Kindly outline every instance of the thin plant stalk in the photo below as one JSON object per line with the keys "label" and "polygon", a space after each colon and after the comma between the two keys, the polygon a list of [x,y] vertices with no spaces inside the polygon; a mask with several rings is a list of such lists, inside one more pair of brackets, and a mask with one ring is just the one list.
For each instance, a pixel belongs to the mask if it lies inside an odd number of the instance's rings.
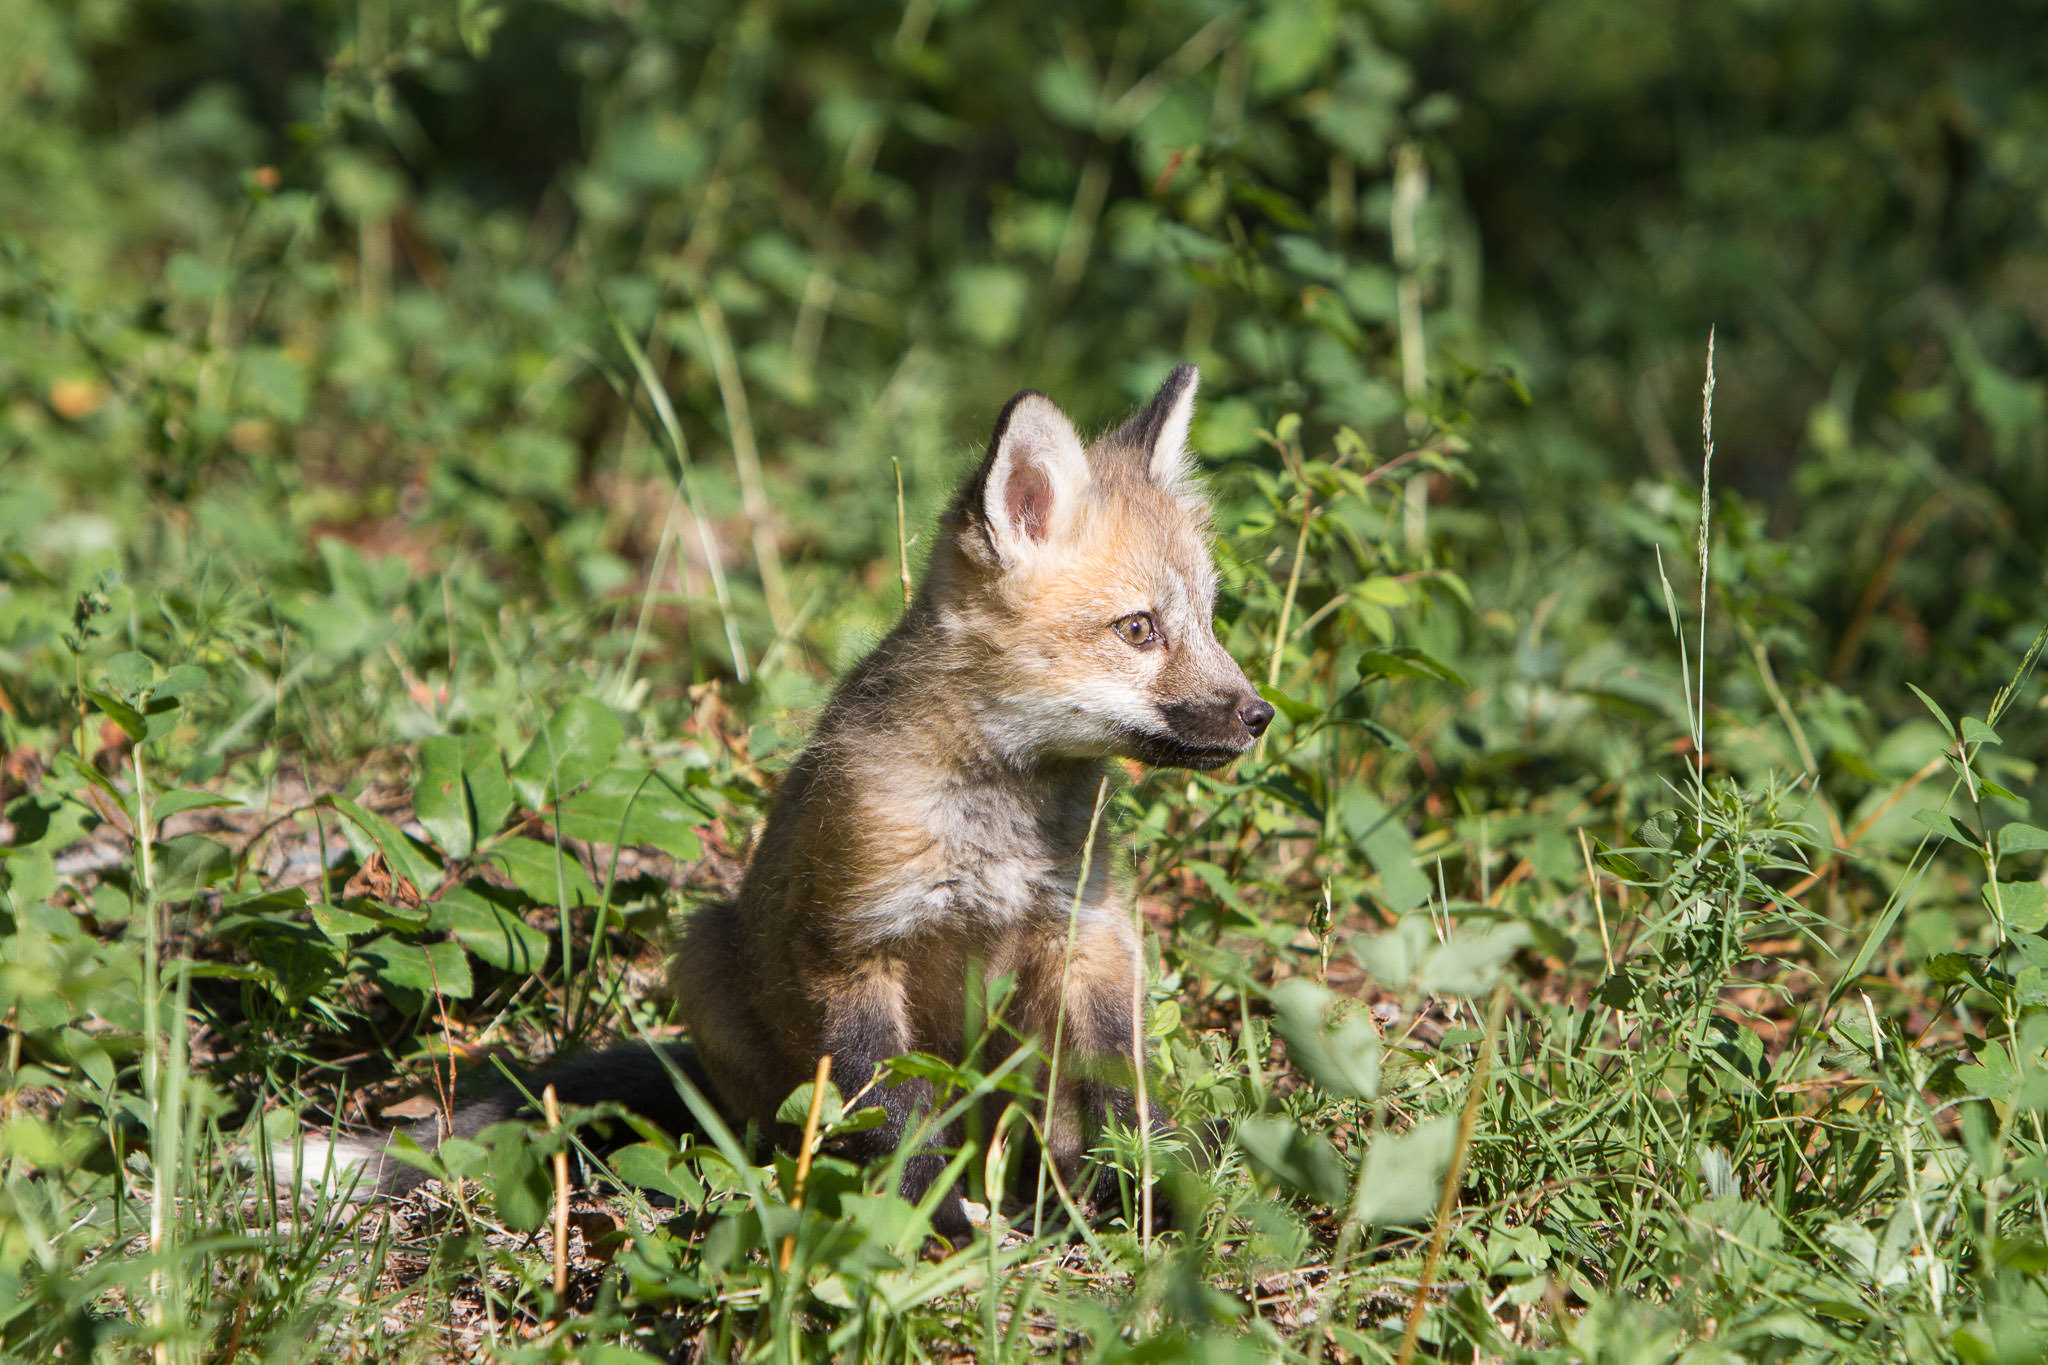
{"label": "thin plant stalk", "polygon": [[892,456],[891,463],[894,474],[900,587],[904,606],[908,608],[912,602],[913,586],[908,557],[908,543],[901,463],[899,458]]}
{"label": "thin plant stalk", "polygon": [[175,1194],[178,1136],[167,1093],[167,1037],[162,1018],[161,969],[163,930],[157,911],[151,832],[151,802],[143,755],[144,739],[137,738],[130,756],[136,785],[133,827],[143,898],[141,909],[145,927],[142,989],[147,1043],[144,1082],[152,1113],[152,1174],[149,1246],[152,1258],[149,1318],[154,1335],[153,1358],[160,1363],[168,1360],[168,1285],[166,1248],[169,1241],[171,1204]]}
{"label": "thin plant stalk", "polygon": [[1144,1005],[1146,972],[1142,915],[1139,898],[1135,894],[1130,898],[1136,955],[1132,976],[1132,1057],[1140,1159],[1139,1212],[1140,1216],[1139,1235],[1142,1256],[1149,1261],[1151,1254],[1154,1204],[1151,1138],[1151,1112],[1147,1077],[1145,1041],[1147,1033]]}
{"label": "thin plant stalk", "polygon": [[1033,1240],[1040,1236],[1046,1176],[1052,1161],[1051,1138],[1057,1120],[1059,1075],[1062,1055],[1068,986],[1078,935],[1080,909],[1091,873],[1093,852],[1102,813],[1106,805],[1109,779],[1106,774],[1101,780],[1091,816],[1079,874],[1071,903],[1058,996],[1047,1088],[1045,1129],[1041,1139],[1041,1159],[1034,1196],[1033,1217]]}
{"label": "thin plant stalk", "polygon": [[746,393],[722,311],[715,301],[706,298],[694,311],[705,336],[727,422],[744,511],[748,520],[753,551],[772,623],[780,630],[787,622],[790,606],[786,582],[774,536],[773,521]]}
{"label": "thin plant stalk", "polygon": [[611,318],[615,334],[646,391],[678,469],[677,486],[695,528],[709,574],[737,680],[745,684],[752,674],[740,639],[723,567],[722,554],[696,495],[688,446],[668,395],[639,342],[614,313]]}
{"label": "thin plant stalk", "polygon": [[1697,555],[1699,561],[1698,684],[1697,704],[1692,718],[1697,802],[1696,807],[1696,838],[1703,837],[1706,788],[1704,734],[1705,717],[1707,596],[1710,561],[1711,475],[1714,453],[1712,407],[1715,384],[1714,354],[1716,333],[1710,326],[1703,391],[1702,437],[1703,451]]}
{"label": "thin plant stalk", "polygon": [[1461,1112],[1451,1160],[1444,1177],[1430,1241],[1413,1300],[1405,1322],[1403,1338],[1396,1365],[1410,1365],[1416,1349],[1421,1323],[1440,1262],[1457,1202],[1479,1108],[1505,1012],[1508,996],[1507,981],[1497,983],[1488,1007],[1480,1053],[1471,1076]]}

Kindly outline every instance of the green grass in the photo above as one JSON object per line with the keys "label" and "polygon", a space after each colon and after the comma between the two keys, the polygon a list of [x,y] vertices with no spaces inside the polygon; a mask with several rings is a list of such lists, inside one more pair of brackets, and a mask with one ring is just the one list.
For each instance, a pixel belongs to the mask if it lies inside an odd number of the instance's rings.
{"label": "green grass", "polygon": [[[1597,3],[1410,11],[1277,0],[1239,12],[913,4],[882,16],[581,5],[30,5],[0,78],[0,1012],[0,1355],[17,1360],[502,1359],[2034,1360],[2048,1337],[2048,975],[2039,468],[2048,436],[2037,291],[2040,107],[2024,97],[2024,35],[1931,7],[1698,17],[1674,4],[1608,29]],[[1205,370],[1196,439],[1217,504],[1223,638],[1280,712],[1262,748],[1226,774],[1138,773],[1108,801],[1150,947],[1151,1102],[1185,1140],[1108,1144],[1189,1215],[1163,1235],[1024,1217],[940,1258],[890,1175],[824,1155],[754,1164],[729,1132],[684,1147],[652,1130],[611,1159],[617,1191],[578,1203],[564,1289],[554,1285],[554,1160],[605,1107],[448,1146],[429,1208],[296,1207],[250,1165],[268,1138],[425,1112],[458,1071],[667,1028],[659,967],[672,920],[723,889],[828,686],[893,620],[931,523],[1004,397],[1030,383],[1099,429],[1185,358]],[[1043,1080],[1034,1057],[1007,1073],[909,1058],[958,1102]],[[1717,448],[1693,475],[1694,385],[1712,363]],[[859,1100],[826,1096],[821,1130],[859,1122]]]}

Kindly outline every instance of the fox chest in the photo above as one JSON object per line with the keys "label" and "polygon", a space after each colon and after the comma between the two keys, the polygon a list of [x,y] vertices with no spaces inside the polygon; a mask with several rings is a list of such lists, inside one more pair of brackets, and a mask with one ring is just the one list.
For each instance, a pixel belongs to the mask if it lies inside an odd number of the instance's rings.
{"label": "fox chest", "polygon": [[1065,923],[1078,906],[1085,918],[1108,896],[1108,857],[1082,857],[1085,830],[1072,847],[1051,846],[1024,820],[968,821],[948,811],[945,816],[899,832],[891,847],[873,846],[866,861],[871,877],[849,900],[845,925],[854,941],[867,945],[942,936],[986,941],[1019,929]]}

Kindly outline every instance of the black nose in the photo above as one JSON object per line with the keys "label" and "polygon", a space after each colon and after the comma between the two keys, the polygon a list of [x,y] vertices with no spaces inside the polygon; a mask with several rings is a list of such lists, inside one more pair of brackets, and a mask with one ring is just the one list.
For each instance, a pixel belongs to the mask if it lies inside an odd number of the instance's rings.
{"label": "black nose", "polygon": [[1237,713],[1239,720],[1255,739],[1262,736],[1274,715],[1274,708],[1263,699],[1255,699],[1240,708]]}

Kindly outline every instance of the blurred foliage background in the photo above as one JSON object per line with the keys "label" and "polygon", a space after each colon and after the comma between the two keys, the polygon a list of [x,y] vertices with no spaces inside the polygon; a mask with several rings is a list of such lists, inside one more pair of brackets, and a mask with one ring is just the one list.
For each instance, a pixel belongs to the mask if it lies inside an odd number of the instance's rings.
{"label": "blurred foliage background", "polygon": [[[311,543],[322,531],[406,555],[415,573],[468,565],[497,591],[606,601],[642,574],[659,533],[669,466],[630,415],[610,315],[643,340],[673,396],[710,517],[765,511],[778,571],[732,575],[749,652],[789,626],[825,567],[886,567],[895,541],[889,457],[901,459],[913,526],[942,496],[1001,398],[1030,383],[1105,424],[1183,357],[1204,366],[1203,449],[1223,462],[1275,463],[1256,433],[1286,409],[1394,451],[1413,415],[1456,406],[1483,429],[1478,488],[1451,501],[1502,532],[1456,540],[1462,567],[1503,582],[1487,603],[1524,619],[1551,596],[1549,640],[1662,624],[1646,583],[1645,541],[1679,545],[1671,488],[1694,478],[1705,333],[1718,326],[1720,487],[1743,498],[1726,584],[1755,607],[1783,673],[1840,682],[1890,708],[1907,676],[1947,699],[1976,694],[2039,614],[2048,282],[2048,116],[2035,5],[1456,3],[772,5],[16,1],[0,65],[0,388],[7,396],[1,527],[15,577],[208,558],[214,591],[261,590],[320,572]],[[885,595],[823,592],[796,635],[834,664],[877,625]],[[7,687],[38,713],[57,622],[24,618],[6,601]],[[662,642],[665,683],[733,667],[699,611]]]}

